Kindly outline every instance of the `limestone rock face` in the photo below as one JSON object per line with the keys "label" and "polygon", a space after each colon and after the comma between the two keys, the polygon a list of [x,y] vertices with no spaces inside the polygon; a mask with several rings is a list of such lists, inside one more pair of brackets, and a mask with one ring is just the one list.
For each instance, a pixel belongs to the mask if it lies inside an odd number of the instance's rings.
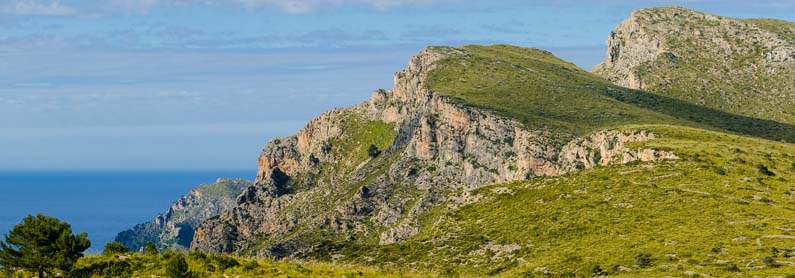
{"label": "limestone rock face", "polygon": [[795,23],[786,21],[765,19],[737,19],[707,14],[680,8],[654,8],[635,11],[611,32],[607,40],[608,47],[604,61],[594,68],[593,72],[621,86],[643,90],[720,110],[751,117],[795,124],[795,83],[792,78],[795,74]]}
{"label": "limestone rock face", "polygon": [[236,197],[253,182],[241,179],[219,179],[213,184],[203,185],[182,196],[170,206],[166,212],[158,216],[152,221],[140,224],[129,230],[123,231],[116,236],[115,240],[127,246],[132,250],[137,251],[142,250],[147,241],[152,241],[159,249],[187,250],[193,238],[195,228],[204,220],[218,215],[223,211],[234,206]]}
{"label": "limestone rock face", "polygon": [[[273,140],[265,146],[260,157],[256,183],[241,194],[235,207],[214,218],[205,221],[197,228],[191,248],[209,252],[278,257],[309,254],[333,242],[354,242],[390,245],[418,234],[420,218],[434,208],[445,209],[469,202],[470,191],[487,185],[536,177],[560,175],[581,168],[640,160],[648,161],[675,158],[671,153],[628,149],[625,143],[653,139],[653,134],[625,131],[607,131],[569,142],[560,142],[560,137],[547,131],[528,129],[518,121],[481,109],[461,104],[428,90],[425,81],[429,71],[434,69],[437,61],[460,53],[455,48],[431,47],[412,57],[407,68],[396,74],[392,90],[375,91],[369,100],[355,106],[326,112],[310,122],[295,136]],[[388,145],[378,156],[359,156],[355,154],[373,142],[381,142],[383,135],[372,139],[370,125],[390,127]]]}

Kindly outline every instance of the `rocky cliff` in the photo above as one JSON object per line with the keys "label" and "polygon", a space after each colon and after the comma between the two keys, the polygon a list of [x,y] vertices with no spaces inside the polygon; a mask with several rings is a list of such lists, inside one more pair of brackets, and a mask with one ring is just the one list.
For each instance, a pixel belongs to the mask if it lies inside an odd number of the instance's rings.
{"label": "rocky cliff", "polygon": [[243,190],[253,183],[242,179],[219,179],[213,184],[202,185],[181,197],[170,206],[166,212],[158,216],[152,221],[136,225],[132,229],[124,231],[118,234],[115,240],[127,246],[132,250],[141,250],[148,241],[155,243],[160,249],[186,250],[192,241],[195,229],[201,221],[218,215],[223,211],[233,206],[236,198]]}
{"label": "rocky cliff", "polygon": [[472,55],[465,48],[431,47],[412,57],[407,68],[395,75],[393,89],[375,91],[370,100],[352,107],[329,111],[308,123],[297,135],[273,140],[266,145],[260,157],[256,185],[247,188],[239,198],[235,207],[202,223],[197,229],[191,247],[208,252],[278,257],[299,255],[333,242],[355,242],[371,244],[388,244],[398,242],[417,234],[422,222],[433,221],[434,215],[472,201],[471,191],[495,183],[564,174],[574,170],[615,163],[677,159],[673,153],[648,149],[631,149],[628,143],[650,140],[655,135],[640,131],[602,131],[579,137],[549,129],[535,129],[515,119],[438,94],[428,89],[427,77],[444,59]]}
{"label": "rocky cliff", "polygon": [[795,123],[795,88],[791,81],[795,73],[795,22],[767,19],[737,19],[707,14],[681,8],[653,8],[635,11],[613,31],[607,39],[608,49],[604,61],[594,68],[594,72],[619,85],[631,88],[644,90],[716,109],[751,117],[772,120],[790,124]]}

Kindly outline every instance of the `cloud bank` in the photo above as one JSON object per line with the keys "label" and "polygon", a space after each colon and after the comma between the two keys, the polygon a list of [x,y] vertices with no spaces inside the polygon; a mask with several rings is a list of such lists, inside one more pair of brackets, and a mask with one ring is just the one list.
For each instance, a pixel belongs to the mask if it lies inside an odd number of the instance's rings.
{"label": "cloud bank", "polygon": [[0,13],[7,14],[25,16],[33,15],[38,16],[60,16],[75,15],[83,13],[112,13],[135,14],[146,13],[157,8],[178,7],[183,7],[201,5],[222,7],[226,6],[251,10],[258,9],[272,9],[289,14],[304,14],[347,6],[364,6],[379,10],[387,10],[391,8],[402,6],[454,1],[456,0],[111,0],[107,1],[91,0],[76,3],[72,5],[67,5],[58,0],[11,0],[4,4],[0,4]]}
{"label": "cloud bank", "polygon": [[18,15],[62,16],[71,15],[77,12],[75,8],[62,4],[57,0],[46,2],[42,2],[35,0],[19,0],[15,1],[9,1],[12,3],[0,4],[0,13]]}

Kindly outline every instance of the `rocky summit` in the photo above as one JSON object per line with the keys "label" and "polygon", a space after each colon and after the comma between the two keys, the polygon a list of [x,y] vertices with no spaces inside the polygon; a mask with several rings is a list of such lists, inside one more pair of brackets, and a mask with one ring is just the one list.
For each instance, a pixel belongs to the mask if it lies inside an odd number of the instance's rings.
{"label": "rocky summit", "polygon": [[612,32],[607,40],[608,48],[605,60],[595,68],[594,72],[618,84],[629,88],[645,90],[669,97],[685,100],[689,102],[746,116],[777,121],[791,124],[795,123],[795,86],[792,81],[795,76],[795,23],[770,19],[737,19],[707,14],[681,8],[655,8],[635,11]]}
{"label": "rocky summit", "polygon": [[[790,208],[795,204],[795,131],[793,109],[795,98],[793,23],[781,21],[724,18],[679,8],[656,8],[636,11],[609,35],[606,59],[590,73],[543,50],[505,45],[425,48],[409,60],[407,68],[395,74],[392,89],[374,91],[369,100],[354,106],[328,111],[308,123],[297,135],[270,140],[259,155],[257,180],[244,188],[234,203],[196,222],[189,249],[242,256],[317,260],[358,265],[393,266],[451,276],[559,277],[592,276],[643,277],[684,276],[785,275],[793,271],[795,216]],[[158,232],[161,242],[171,242],[173,232]]]}

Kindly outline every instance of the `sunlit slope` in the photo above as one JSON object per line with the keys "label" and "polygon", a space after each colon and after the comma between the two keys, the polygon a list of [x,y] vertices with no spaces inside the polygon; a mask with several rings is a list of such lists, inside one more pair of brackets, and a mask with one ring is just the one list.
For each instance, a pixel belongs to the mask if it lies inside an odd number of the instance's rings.
{"label": "sunlit slope", "polygon": [[550,53],[542,50],[505,45],[488,46],[467,46],[454,49],[449,56],[438,63],[438,67],[428,77],[428,87],[435,92],[474,106],[488,109],[520,120],[532,128],[546,128],[578,135],[601,129],[630,124],[667,124],[691,126],[726,131],[770,139],[795,142],[795,129],[792,125],[738,115],[702,106],[678,99],[620,87],[556,57]]}
{"label": "sunlit slope", "polygon": [[465,276],[490,275],[543,277],[543,273],[588,275],[600,269],[605,273],[630,277],[708,273],[719,278],[737,272],[763,275],[792,273],[795,253],[795,157],[795,145],[695,129],[663,125],[625,127],[648,130],[658,135],[658,139],[641,144],[645,147],[674,151],[681,159],[662,163],[600,167],[554,178],[544,178],[487,187],[477,191],[471,204],[438,215],[428,214],[419,235],[406,242],[385,246],[346,246],[342,248],[329,247],[325,254],[339,252],[351,260],[425,267]]}

